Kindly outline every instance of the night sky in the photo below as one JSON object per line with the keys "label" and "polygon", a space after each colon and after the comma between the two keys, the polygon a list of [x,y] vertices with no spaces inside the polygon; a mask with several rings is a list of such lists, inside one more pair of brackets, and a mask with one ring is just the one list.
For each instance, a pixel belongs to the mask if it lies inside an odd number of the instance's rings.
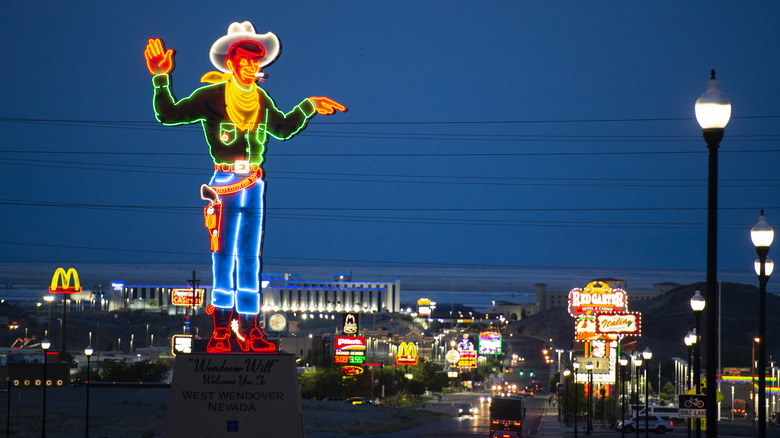
{"label": "night sky", "polygon": [[304,132],[287,142],[269,140],[265,166],[267,181],[266,263],[311,263],[450,266],[658,269],[703,272],[706,262],[707,149],[694,115],[694,102],[705,90],[712,68],[733,107],[720,150],[719,270],[725,280],[751,271],[756,255],[748,234],[763,207],[769,224],[780,225],[780,96],[778,92],[780,5],[777,1],[733,2],[548,2],[396,1],[196,2],[11,2],[0,16],[3,64],[0,91],[0,167],[2,171],[0,261],[208,263],[210,259],[198,188],[211,176],[212,165],[200,125],[165,127],[154,121],[151,78],[142,55],[148,38],[158,37],[177,52],[172,88],[179,99],[190,94],[211,66],[207,51],[233,21],[252,21],[260,34],[272,30],[282,41],[282,52],[262,86],[286,112],[307,96],[327,96],[348,106],[349,113],[315,117]]}

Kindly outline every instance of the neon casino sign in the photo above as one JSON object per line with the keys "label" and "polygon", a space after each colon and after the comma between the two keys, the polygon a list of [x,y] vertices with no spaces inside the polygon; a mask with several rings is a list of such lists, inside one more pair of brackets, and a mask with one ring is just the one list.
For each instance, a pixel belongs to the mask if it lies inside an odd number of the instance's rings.
{"label": "neon casino sign", "polygon": [[598,313],[624,312],[627,311],[626,296],[626,292],[620,288],[612,289],[605,282],[595,281],[588,284],[584,289],[576,288],[571,290],[569,294],[569,301],[568,310],[571,316],[576,317]]}
{"label": "neon casino sign", "polygon": [[637,312],[622,312],[618,313],[596,314],[595,319],[595,332],[599,334],[610,335],[641,336],[641,313]]}

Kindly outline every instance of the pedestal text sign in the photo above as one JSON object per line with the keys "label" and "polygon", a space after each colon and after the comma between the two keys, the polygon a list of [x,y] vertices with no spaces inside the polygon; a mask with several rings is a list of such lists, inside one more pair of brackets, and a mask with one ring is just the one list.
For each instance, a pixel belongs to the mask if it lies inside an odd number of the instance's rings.
{"label": "pedestal text sign", "polygon": [[294,359],[292,355],[286,354],[269,355],[255,354],[181,354],[176,357],[166,420],[164,437],[169,438],[209,438],[230,437],[253,438],[267,437],[304,438],[301,414],[301,406]]}

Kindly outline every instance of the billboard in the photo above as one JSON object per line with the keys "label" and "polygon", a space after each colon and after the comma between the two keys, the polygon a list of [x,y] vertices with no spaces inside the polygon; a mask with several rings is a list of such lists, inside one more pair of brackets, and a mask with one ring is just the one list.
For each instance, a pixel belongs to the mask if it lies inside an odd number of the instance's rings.
{"label": "billboard", "polygon": [[[594,383],[605,384],[614,384],[616,381],[616,370],[617,364],[616,357],[612,356],[607,358],[587,357],[578,357],[577,359],[581,365],[575,375],[575,382],[580,383],[588,383],[591,378]],[[585,365],[590,361],[594,363],[594,369],[590,376],[587,371]]]}
{"label": "billboard", "polygon": [[401,365],[417,365],[418,361],[417,345],[412,342],[403,342],[399,345],[398,352],[396,358],[396,364]]}
{"label": "billboard", "polygon": [[[81,287],[77,271],[73,268],[69,268],[66,272],[62,267],[56,269],[51,281],[51,284],[49,289],[50,293],[63,294],[72,294],[80,292],[82,288]],[[73,285],[70,284],[73,279]]]}
{"label": "billboard", "polygon": [[480,355],[497,355],[502,354],[502,334],[498,331],[493,330],[480,333],[479,338],[478,350]]}
{"label": "billboard", "polygon": [[358,334],[359,330],[359,323],[360,313],[343,313],[342,316],[342,333],[352,336]]}
{"label": "billboard", "polygon": [[595,319],[595,332],[599,334],[610,335],[641,336],[641,313],[635,312],[621,312],[619,313],[596,314]]}
{"label": "billboard", "polygon": [[199,288],[195,290],[195,296],[193,300],[193,290],[189,288],[175,288],[171,290],[171,304],[174,306],[185,306],[189,307],[196,306],[201,306],[203,301],[204,290]]}
{"label": "billboard", "polygon": [[335,350],[334,355],[334,363],[339,364],[361,364],[365,362],[365,354],[367,346],[366,339],[365,337],[353,336],[336,336],[334,339],[334,346]]}
{"label": "billboard", "polygon": [[626,292],[620,288],[612,289],[605,282],[595,281],[588,284],[584,289],[576,288],[571,290],[569,294],[569,301],[568,310],[571,316],[576,317],[598,313],[604,313],[623,312],[627,311],[626,296]]}
{"label": "billboard", "polygon": [[475,350],[461,350],[457,366],[461,368],[477,368],[477,355]]}

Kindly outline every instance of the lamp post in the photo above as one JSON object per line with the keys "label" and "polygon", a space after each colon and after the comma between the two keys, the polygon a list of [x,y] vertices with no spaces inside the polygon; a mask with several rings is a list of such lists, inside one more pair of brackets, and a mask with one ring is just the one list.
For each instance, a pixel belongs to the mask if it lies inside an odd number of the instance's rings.
{"label": "lamp post", "polygon": [[642,354],[643,358],[646,363],[644,375],[645,379],[645,404],[646,434],[645,432],[646,438],[649,437],[649,401],[648,384],[647,371],[649,367],[649,362],[652,357],[652,353],[648,346],[646,347]]}
{"label": "lamp post", "polygon": [[622,385],[618,385],[619,393],[621,413],[621,437],[625,437],[625,412],[623,392],[623,388],[625,385],[624,371],[629,362],[627,358],[623,356],[621,356],[618,361],[619,365],[619,375],[622,381]]}
{"label": "lamp post", "polygon": [[592,401],[593,385],[593,381],[592,372],[594,368],[594,365],[592,361],[589,361],[586,365],[586,369],[588,372],[588,376],[589,384],[587,401],[588,407],[588,415],[586,425],[586,430],[585,435],[590,435],[592,431]]}
{"label": "lamp post", "polygon": [[[684,338],[685,343],[688,351],[688,363],[687,361],[688,370],[686,371],[685,382],[686,382],[685,387],[686,391],[691,388],[690,380],[691,382],[690,372],[692,365],[692,351],[696,342],[697,335],[693,332],[689,332]],[[693,420],[689,418],[687,421],[687,437],[691,438],[692,432],[692,422]]]}
{"label": "lamp post", "polygon": [[[696,394],[701,394],[700,385],[700,324],[701,314],[707,303],[707,300],[701,296],[700,291],[696,290],[694,295],[690,300],[690,304],[694,314],[696,323],[695,327],[694,354],[693,377],[696,390]],[[712,425],[709,417],[710,399],[714,401],[716,397],[705,397],[705,406],[707,409],[707,429],[709,438],[709,432]],[[701,438],[701,423],[699,419],[695,419],[696,438]],[[708,364],[707,371],[709,380],[709,371],[715,367],[710,366],[710,346],[708,341]],[[716,318],[708,318],[708,329],[710,324],[710,320],[714,320]],[[711,422],[717,422],[717,419]]]}
{"label": "lamp post", "polygon": [[766,286],[773,269],[773,262],[767,257],[774,235],[772,227],[767,224],[765,216],[762,209],[758,222],[751,230],[751,237],[759,258],[754,264],[759,281],[759,351],[758,365],[759,393],[758,404],[759,438],[766,438],[766,321]]}
{"label": "lamp post", "polygon": [[54,295],[47,295],[42,298],[48,303],[47,329],[47,337],[49,333],[50,335],[51,329],[51,304],[54,299],[55,299]]}
{"label": "lamp post", "polygon": [[563,396],[563,411],[564,425],[568,427],[568,407],[567,403],[568,399],[567,381],[572,372],[568,368],[563,371],[564,398]]}
{"label": "lamp post", "polygon": [[754,412],[750,415],[751,419],[751,423],[752,431],[751,436],[754,437],[756,436],[756,415],[758,407],[757,397],[758,397],[757,391],[754,392],[756,376],[756,353],[755,355],[756,346],[760,341],[759,337],[754,338],[752,343],[751,362],[751,382],[750,386],[751,390],[751,401],[754,407]]}
{"label": "lamp post", "polygon": [[576,359],[572,365],[574,372],[574,433],[574,438],[578,438],[578,390],[577,375],[580,364]]}
{"label": "lamp post", "polygon": [[89,412],[90,404],[89,406],[90,384],[90,360],[93,350],[91,346],[87,346],[84,351],[87,359],[86,378],[86,405],[85,428],[85,438],[89,438]]}
{"label": "lamp post", "polygon": [[638,397],[639,389],[639,370],[642,364],[642,357],[638,354],[636,354],[633,359],[633,363],[635,368],[635,402],[634,406],[636,406],[636,418],[634,426],[636,434],[636,438],[639,438],[639,400],[639,395]]}
{"label": "lamp post", "polygon": [[[719,89],[719,84],[715,79],[715,71],[711,70],[711,78],[707,85],[707,89],[697,100],[695,104],[695,112],[697,120],[702,129],[704,138],[709,148],[707,226],[707,245],[706,300],[710,306],[708,310],[712,316],[707,318],[707,367],[706,374],[707,380],[713,384],[717,381],[718,350],[717,337],[718,295],[716,282],[717,276],[717,199],[718,164],[717,150],[731,115],[731,106],[729,100]],[[707,437],[712,438],[717,438],[717,425],[718,415],[716,397],[706,397]]]}
{"label": "lamp post", "polygon": [[44,354],[44,367],[43,390],[42,420],[42,438],[46,438],[46,397],[47,375],[47,357],[48,349],[52,346],[48,339],[44,339],[41,344]]}

